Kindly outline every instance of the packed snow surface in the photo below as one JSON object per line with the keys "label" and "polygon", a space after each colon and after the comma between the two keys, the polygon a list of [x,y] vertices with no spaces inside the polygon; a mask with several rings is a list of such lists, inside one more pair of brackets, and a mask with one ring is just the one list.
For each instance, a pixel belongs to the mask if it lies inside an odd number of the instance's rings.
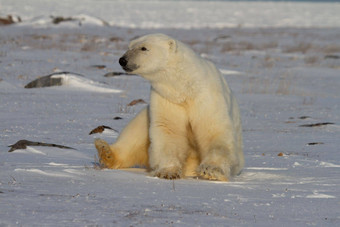
{"label": "packed snow surface", "polygon": [[[340,104],[340,20],[338,3],[249,2],[133,1],[30,1],[0,0],[0,17],[15,15],[21,18],[21,23],[0,27],[0,226],[214,226],[340,226],[340,221]],[[173,181],[159,179],[148,175],[143,169],[110,170],[98,168],[93,140],[99,137],[113,143],[121,130],[147,104],[127,105],[133,100],[142,99],[149,102],[149,83],[138,76],[119,75],[122,70],[117,62],[126,49],[130,40],[141,35],[156,32],[166,33],[186,43],[203,57],[213,61],[225,76],[239,103],[242,117],[246,165],[242,173],[229,182],[205,181],[191,178]],[[25,85],[38,78],[58,72],[71,72],[60,76],[67,82],[61,86],[25,89]],[[75,149],[63,149],[52,147],[29,146],[9,153],[9,146],[22,139],[64,145]],[[104,124],[115,130],[89,135],[90,130]],[[103,77],[109,72],[119,72],[112,77]],[[52,22],[55,17],[64,18],[58,23]]]}

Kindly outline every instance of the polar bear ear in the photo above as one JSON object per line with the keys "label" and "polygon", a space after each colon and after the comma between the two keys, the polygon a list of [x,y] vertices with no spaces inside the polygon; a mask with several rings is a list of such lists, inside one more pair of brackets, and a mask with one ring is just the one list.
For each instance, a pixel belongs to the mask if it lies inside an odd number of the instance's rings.
{"label": "polar bear ear", "polygon": [[174,53],[177,52],[177,44],[176,40],[171,39],[171,40],[168,41],[170,51]]}

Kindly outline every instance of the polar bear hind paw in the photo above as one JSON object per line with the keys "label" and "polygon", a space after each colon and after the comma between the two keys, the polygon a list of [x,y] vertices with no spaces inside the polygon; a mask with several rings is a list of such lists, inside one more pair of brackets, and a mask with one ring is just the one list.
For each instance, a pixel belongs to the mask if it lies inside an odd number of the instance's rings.
{"label": "polar bear hind paw", "polygon": [[105,141],[101,139],[96,139],[94,143],[98,153],[99,161],[100,165],[104,168],[112,168],[114,164],[114,155],[110,148],[109,144]]}
{"label": "polar bear hind paw", "polygon": [[226,174],[225,171],[222,170],[222,168],[211,165],[205,164],[201,164],[198,168],[197,172],[198,172],[199,175],[205,179],[212,180],[225,181],[229,181],[229,177],[227,176],[230,174]]}
{"label": "polar bear hind paw", "polygon": [[180,168],[172,167],[170,168],[165,168],[153,171],[152,174],[153,176],[161,178],[170,180],[179,179],[182,177],[182,170]]}

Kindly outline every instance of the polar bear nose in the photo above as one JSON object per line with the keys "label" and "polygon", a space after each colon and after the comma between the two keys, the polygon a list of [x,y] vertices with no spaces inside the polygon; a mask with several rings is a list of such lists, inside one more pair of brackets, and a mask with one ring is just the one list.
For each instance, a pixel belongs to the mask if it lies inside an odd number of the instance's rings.
{"label": "polar bear nose", "polygon": [[128,61],[124,58],[126,57],[121,57],[119,60],[119,64],[123,67],[125,67],[126,66]]}

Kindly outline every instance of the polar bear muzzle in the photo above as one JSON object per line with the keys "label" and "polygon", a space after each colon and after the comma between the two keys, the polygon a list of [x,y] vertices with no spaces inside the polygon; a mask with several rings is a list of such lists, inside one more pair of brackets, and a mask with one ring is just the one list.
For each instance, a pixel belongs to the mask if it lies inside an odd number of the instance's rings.
{"label": "polar bear muzzle", "polygon": [[124,55],[119,59],[119,63],[126,72],[131,72],[137,69],[138,67],[139,69],[138,65],[134,64],[128,64],[128,59],[126,55]]}

